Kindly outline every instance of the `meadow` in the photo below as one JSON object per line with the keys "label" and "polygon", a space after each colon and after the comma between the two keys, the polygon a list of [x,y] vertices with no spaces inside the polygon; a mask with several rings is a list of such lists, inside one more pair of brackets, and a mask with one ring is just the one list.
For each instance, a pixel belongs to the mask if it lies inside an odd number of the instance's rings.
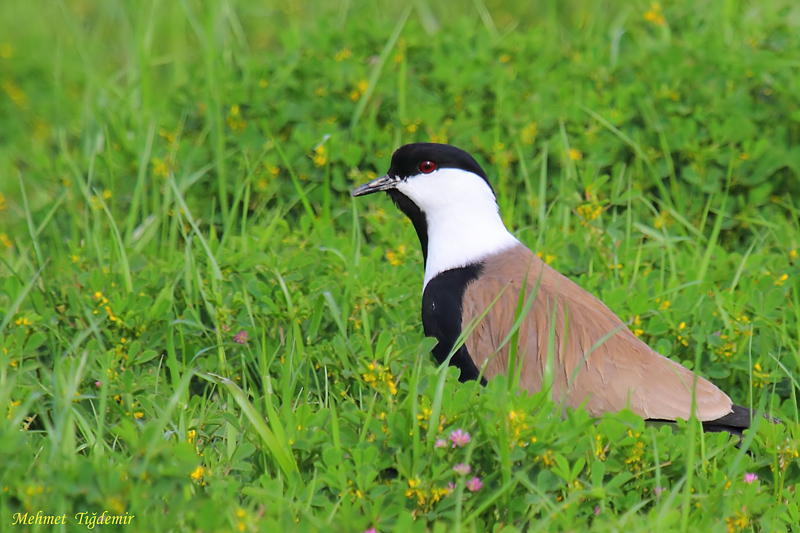
{"label": "meadow", "polygon": [[[800,468],[800,6],[793,0],[663,1],[410,2],[347,0],[332,2],[34,0],[0,5],[0,531],[80,531],[104,515],[131,517],[129,531],[432,531],[798,531]],[[490,175],[506,225],[544,260],[598,296],[653,348],[709,378],[739,403],[778,416],[782,425],[757,419],[742,441],[703,431],[695,420],[657,427],[626,411],[592,419],[583,410],[565,412],[544,392],[528,396],[504,380],[459,384],[456,370],[436,367],[421,325],[422,256],[413,228],[386,198],[351,199],[348,191],[386,171],[394,148],[415,140],[452,143],[472,153]],[[67,525],[18,524],[39,512],[67,517]]]}

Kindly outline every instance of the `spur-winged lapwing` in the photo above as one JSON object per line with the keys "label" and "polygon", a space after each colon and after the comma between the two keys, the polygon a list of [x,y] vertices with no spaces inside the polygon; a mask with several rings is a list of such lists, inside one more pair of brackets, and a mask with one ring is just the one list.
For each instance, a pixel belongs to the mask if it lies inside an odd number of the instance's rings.
{"label": "spur-winged lapwing", "polygon": [[707,430],[723,430],[738,434],[751,423],[751,410],[735,405],[723,391],[678,363],[657,353],[632,333],[620,319],[597,298],[543,262],[508,231],[500,217],[495,195],[483,169],[469,153],[452,146],[428,142],[404,145],[393,154],[388,174],[356,188],[351,194],[358,197],[384,190],[413,224],[420,241],[425,264],[422,307],[424,333],[439,340],[432,353],[440,363],[444,362],[464,328],[477,322],[466,341],[450,359],[461,371],[461,380],[488,379],[507,372],[509,344],[502,345],[514,323],[521,291],[536,295],[519,331],[518,354],[522,361],[520,386],[533,393],[542,388],[550,331],[554,331],[553,393],[567,406],[577,408],[582,405],[593,417],[627,408],[647,419],[671,421],[690,418],[693,385],[695,389],[695,414]]}

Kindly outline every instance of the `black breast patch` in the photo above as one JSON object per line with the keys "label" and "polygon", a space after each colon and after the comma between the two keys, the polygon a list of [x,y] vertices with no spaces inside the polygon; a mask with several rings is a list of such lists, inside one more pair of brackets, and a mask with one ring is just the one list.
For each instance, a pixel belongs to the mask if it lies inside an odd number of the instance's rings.
{"label": "black breast patch", "polygon": [[[468,284],[478,278],[482,272],[483,266],[480,262],[472,265],[445,271],[435,276],[424,289],[422,300],[422,319],[425,336],[437,338],[438,343],[433,350],[433,354],[439,364],[444,363],[462,331],[462,300]],[[461,372],[460,381],[477,380],[481,373],[468,352],[466,345],[462,345],[451,359],[450,365],[458,367]],[[481,384],[485,386],[486,380],[481,377]]]}

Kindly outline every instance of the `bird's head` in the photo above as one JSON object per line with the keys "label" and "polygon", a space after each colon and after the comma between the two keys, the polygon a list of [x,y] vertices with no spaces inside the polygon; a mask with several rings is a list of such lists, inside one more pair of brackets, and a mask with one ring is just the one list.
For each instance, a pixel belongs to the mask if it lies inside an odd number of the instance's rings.
{"label": "bird's head", "polygon": [[450,145],[431,143],[415,143],[402,146],[393,154],[390,168],[386,174],[356,188],[351,195],[355,197],[385,191],[409,217],[406,204],[410,201],[419,210],[427,216],[434,215],[439,210],[456,205],[466,211],[471,211],[479,206],[496,205],[494,193],[483,169],[471,155],[460,149]]}
{"label": "bird's head", "polygon": [[418,235],[426,263],[425,284],[440,272],[469,264],[498,251],[519,243],[508,231],[499,215],[497,201],[484,171],[471,155],[460,149],[449,145],[429,143],[416,143],[403,146],[394,153],[387,174],[358,187],[352,192],[352,196],[362,196],[385,190],[401,211],[410,218]]}

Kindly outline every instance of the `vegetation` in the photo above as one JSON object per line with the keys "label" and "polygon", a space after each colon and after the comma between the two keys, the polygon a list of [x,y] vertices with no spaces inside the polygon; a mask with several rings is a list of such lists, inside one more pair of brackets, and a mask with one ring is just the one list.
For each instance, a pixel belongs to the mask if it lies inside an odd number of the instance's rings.
{"label": "vegetation", "polygon": [[[65,530],[83,529],[90,518],[132,515],[135,531],[459,531],[584,530],[796,531],[798,525],[800,340],[800,10],[793,0],[705,2],[454,2],[253,2],[35,0],[0,4],[0,525],[4,531],[23,515],[68,515]],[[564,413],[545,394],[521,395],[512,383],[458,384],[456,371],[435,367],[418,318],[423,262],[412,226],[383,198],[353,201],[347,191],[386,170],[394,147],[422,140],[453,143],[475,154],[490,175],[507,225],[546,261],[604,300],[652,347],[712,379],[738,403],[770,412],[784,424],[759,419],[740,444],[723,434],[703,434],[695,421],[654,427],[625,411],[595,421],[582,411]],[[54,526],[29,524],[19,530],[52,531]]]}

